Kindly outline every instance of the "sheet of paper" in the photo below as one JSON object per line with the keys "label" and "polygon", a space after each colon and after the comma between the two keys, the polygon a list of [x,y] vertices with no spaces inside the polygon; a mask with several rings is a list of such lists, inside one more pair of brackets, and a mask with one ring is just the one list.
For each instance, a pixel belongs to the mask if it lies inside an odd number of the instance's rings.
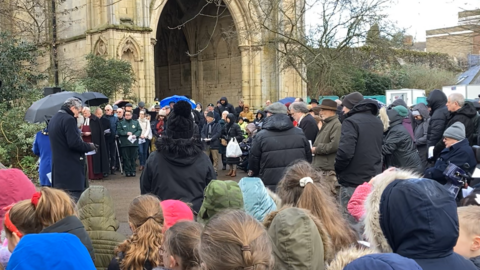
{"label": "sheet of paper", "polygon": [[[308,140],[310,145],[310,148],[313,148],[312,141],[310,140]],[[316,155],[312,153],[312,156],[314,156]]]}
{"label": "sheet of paper", "polygon": [[429,147],[428,152],[428,158],[432,158],[434,154],[433,155],[434,146],[430,146],[432,147]]}
{"label": "sheet of paper", "polygon": [[480,178],[480,169],[477,168],[476,167],[472,176],[472,178]]}
{"label": "sheet of paper", "polygon": [[132,144],[136,141],[136,137],[132,135],[131,134],[128,138],[128,139]]}
{"label": "sheet of paper", "polygon": [[462,189],[462,193],[464,198],[468,196],[474,189],[473,188],[469,186],[470,187],[464,188]]}
{"label": "sheet of paper", "polygon": [[51,175],[51,171],[50,173],[47,173],[46,175],[50,183],[52,183]]}
{"label": "sheet of paper", "polygon": [[145,139],[141,139],[140,137],[139,141],[139,145],[140,144],[146,143],[146,140]]}
{"label": "sheet of paper", "polygon": [[97,151],[93,150],[84,154],[87,156],[96,154],[96,152]]}
{"label": "sheet of paper", "polygon": [[106,129],[104,132],[104,134],[110,134],[111,132],[111,130],[110,129]]}

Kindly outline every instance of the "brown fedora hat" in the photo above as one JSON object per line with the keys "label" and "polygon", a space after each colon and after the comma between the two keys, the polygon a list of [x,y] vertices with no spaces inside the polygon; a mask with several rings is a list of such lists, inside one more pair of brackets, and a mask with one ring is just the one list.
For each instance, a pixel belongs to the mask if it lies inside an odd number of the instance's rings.
{"label": "brown fedora hat", "polygon": [[334,101],[330,99],[323,99],[320,106],[318,106],[322,109],[327,110],[331,110],[336,111],[337,109],[337,103]]}

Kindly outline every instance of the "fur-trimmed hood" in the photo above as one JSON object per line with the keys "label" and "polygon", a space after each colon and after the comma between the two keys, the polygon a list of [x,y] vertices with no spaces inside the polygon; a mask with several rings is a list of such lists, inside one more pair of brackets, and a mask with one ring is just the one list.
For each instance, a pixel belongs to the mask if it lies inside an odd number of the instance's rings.
{"label": "fur-trimmed hood", "polygon": [[343,249],[336,254],[335,257],[327,267],[326,270],[343,270],[348,264],[357,259],[366,255],[378,253],[375,250],[367,248],[361,248],[353,246],[352,247],[345,249]]}
{"label": "fur-trimmed hood", "polygon": [[165,136],[160,138],[156,140],[155,145],[158,152],[161,152],[167,161],[178,166],[187,166],[193,164],[197,158],[199,154],[201,154],[203,150],[203,145],[201,141],[194,138],[190,139],[174,139]]}
{"label": "fur-trimmed hood", "polygon": [[383,253],[393,252],[405,257],[413,259],[425,270],[456,269],[471,269],[471,263],[452,251],[458,237],[458,219],[455,200],[448,190],[434,180],[419,178],[400,171],[394,171],[383,176],[384,179],[374,179],[372,192],[367,198],[365,205],[366,210],[365,223],[365,233],[373,248]]}
{"label": "fur-trimmed hood", "polygon": [[324,269],[326,263],[333,259],[334,253],[333,244],[325,228],[319,219],[315,217],[307,210],[286,205],[282,209],[273,212],[266,216],[263,223],[267,229],[272,241],[274,248],[274,254],[276,258],[276,269],[282,270],[285,269]]}
{"label": "fur-trimmed hood", "polygon": [[269,196],[272,198],[276,205],[277,210],[278,209],[282,208],[282,201],[280,197],[274,192],[267,188],[266,190]]}
{"label": "fur-trimmed hood", "polygon": [[386,187],[395,180],[401,180],[413,178],[418,178],[419,176],[408,171],[397,170],[392,172],[385,172],[375,177],[372,187],[372,191],[368,196],[365,202],[365,216],[364,214],[365,233],[367,240],[371,245],[372,248],[381,253],[390,253],[392,251],[382,231],[380,224],[380,202],[382,194]]}

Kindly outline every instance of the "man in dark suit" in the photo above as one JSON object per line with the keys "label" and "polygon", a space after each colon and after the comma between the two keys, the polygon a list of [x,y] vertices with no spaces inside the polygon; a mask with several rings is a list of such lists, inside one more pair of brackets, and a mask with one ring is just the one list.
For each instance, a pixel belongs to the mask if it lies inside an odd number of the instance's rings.
{"label": "man in dark suit", "polygon": [[306,103],[302,102],[295,102],[290,105],[290,110],[291,114],[298,124],[298,127],[302,129],[307,139],[313,144],[316,138],[317,134],[319,130],[316,122],[312,115],[309,114],[309,111]]}
{"label": "man in dark suit", "polygon": [[76,119],[79,113],[82,109],[82,102],[75,98],[68,98],[60,109],[52,118],[49,123],[49,135],[52,151],[52,187],[67,191],[77,201],[81,194],[86,189],[85,164],[85,153],[97,149],[93,143],[86,143],[82,141]]}

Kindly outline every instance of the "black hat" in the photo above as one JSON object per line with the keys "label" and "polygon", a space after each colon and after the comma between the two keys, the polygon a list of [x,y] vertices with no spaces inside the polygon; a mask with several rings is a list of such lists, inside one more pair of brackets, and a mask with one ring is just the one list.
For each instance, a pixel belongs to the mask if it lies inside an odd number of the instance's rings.
{"label": "black hat", "polygon": [[208,107],[214,107],[216,106],[212,103],[210,103],[209,102]]}
{"label": "black hat", "polygon": [[315,99],[311,99],[310,103],[308,104],[316,103],[314,104],[319,104],[317,100]]}
{"label": "black hat", "polygon": [[130,103],[128,103],[124,106],[127,107],[132,107],[134,106]]}
{"label": "black hat", "polygon": [[194,131],[194,123],[193,118],[191,112],[192,112],[191,105],[189,102],[181,100],[176,103],[173,109],[173,111],[168,119],[167,131],[167,135],[173,139],[189,139],[193,137]]}
{"label": "black hat", "polygon": [[214,113],[210,111],[206,113],[208,114],[205,116],[209,117],[214,118]]}

